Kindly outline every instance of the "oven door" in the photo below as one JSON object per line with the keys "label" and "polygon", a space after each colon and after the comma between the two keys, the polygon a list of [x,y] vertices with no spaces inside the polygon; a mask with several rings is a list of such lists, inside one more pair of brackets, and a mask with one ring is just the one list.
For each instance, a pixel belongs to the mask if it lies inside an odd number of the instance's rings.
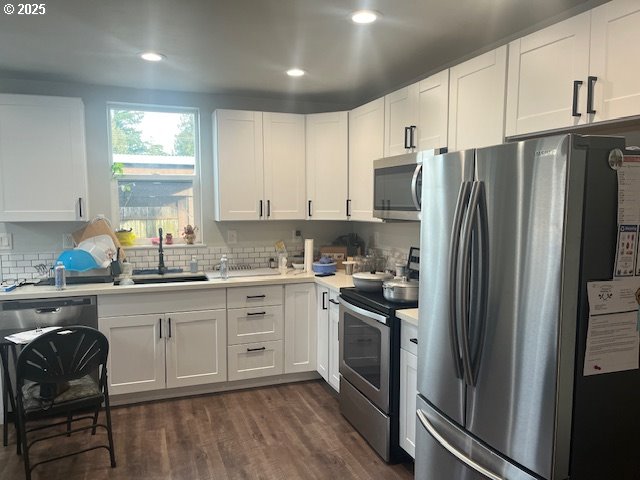
{"label": "oven door", "polygon": [[381,410],[385,413],[389,413],[390,393],[389,395],[391,338],[388,317],[369,311],[354,305],[340,298],[339,339],[339,371],[341,375]]}

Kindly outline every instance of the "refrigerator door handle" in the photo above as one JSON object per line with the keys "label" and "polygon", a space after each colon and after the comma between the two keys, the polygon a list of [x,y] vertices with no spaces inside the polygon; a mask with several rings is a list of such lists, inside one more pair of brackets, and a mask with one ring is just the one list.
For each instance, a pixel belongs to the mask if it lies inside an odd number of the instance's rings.
{"label": "refrigerator door handle", "polygon": [[473,318],[476,319],[479,330],[477,337],[475,348],[475,358],[472,358],[472,384],[476,386],[484,343],[487,319],[488,290],[489,278],[489,258],[490,254],[489,245],[488,222],[488,215],[486,193],[483,182],[478,182],[479,202],[475,217],[475,222],[476,241],[479,245],[478,254],[478,259],[479,271],[477,277],[477,285],[475,289],[477,296],[476,308],[473,314]]}
{"label": "refrigerator door handle", "polygon": [[468,457],[458,450],[452,445],[442,436],[438,432],[428,419],[424,412],[419,408],[416,413],[419,420],[423,426],[434,439],[445,449],[459,460],[474,470],[492,480],[506,480],[483,467]]}
{"label": "refrigerator door handle", "polygon": [[456,302],[459,306],[458,310],[460,314],[460,338],[459,342],[461,345],[462,363],[465,382],[469,387],[475,385],[471,360],[471,352],[469,334],[469,316],[470,310],[469,305],[470,283],[471,276],[470,259],[472,234],[473,228],[477,214],[481,195],[482,183],[478,181],[474,181],[472,185],[470,194],[469,205],[462,223],[461,239],[461,243],[459,251],[458,267],[457,275],[459,288],[457,289]]}
{"label": "refrigerator door handle", "polygon": [[449,333],[455,370],[457,378],[463,379],[463,373],[461,364],[459,338],[457,325],[458,321],[457,300],[457,286],[458,280],[457,275],[460,240],[460,231],[463,219],[463,209],[469,197],[471,182],[467,181],[463,181],[460,188],[456,205],[450,238],[449,255]]}

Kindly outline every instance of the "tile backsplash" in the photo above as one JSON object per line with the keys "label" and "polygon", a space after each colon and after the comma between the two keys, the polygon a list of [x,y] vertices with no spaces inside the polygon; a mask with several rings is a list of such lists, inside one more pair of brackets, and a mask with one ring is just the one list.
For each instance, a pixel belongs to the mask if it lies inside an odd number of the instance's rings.
{"label": "tile backsplash", "polygon": [[[165,267],[188,269],[192,256],[196,257],[200,270],[212,271],[224,253],[228,256],[231,265],[237,264],[248,265],[254,268],[268,267],[270,258],[278,258],[273,245],[267,246],[262,245],[251,247],[208,247],[204,246],[186,247],[165,247],[164,252]],[[60,253],[38,253],[0,254],[0,280],[25,279],[31,279],[40,277],[35,267],[41,263],[51,267]],[[155,268],[158,264],[158,250],[156,246],[147,248],[126,249],[127,260],[136,268]],[[288,256],[303,255],[300,247],[293,246],[288,248]]]}

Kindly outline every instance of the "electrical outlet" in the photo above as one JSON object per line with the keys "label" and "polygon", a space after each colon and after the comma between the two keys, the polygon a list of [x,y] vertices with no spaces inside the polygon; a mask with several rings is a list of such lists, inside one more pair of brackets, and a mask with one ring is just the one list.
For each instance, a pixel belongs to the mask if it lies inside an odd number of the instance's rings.
{"label": "electrical outlet", "polygon": [[65,249],[73,249],[75,245],[73,238],[71,233],[64,233],[62,236],[62,248]]}
{"label": "electrical outlet", "polygon": [[8,233],[0,233],[0,250],[11,250],[12,248],[12,234],[7,232]]}
{"label": "electrical outlet", "polygon": [[235,230],[228,230],[227,235],[227,243],[230,244],[237,244],[237,231]]}

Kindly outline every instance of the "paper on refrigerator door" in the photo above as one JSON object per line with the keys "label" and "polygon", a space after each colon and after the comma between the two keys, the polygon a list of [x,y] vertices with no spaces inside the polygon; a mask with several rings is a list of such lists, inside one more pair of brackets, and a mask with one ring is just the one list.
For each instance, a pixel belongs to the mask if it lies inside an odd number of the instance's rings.
{"label": "paper on refrigerator door", "polygon": [[589,282],[587,286],[590,311],[584,365],[584,375],[588,376],[635,369],[639,369],[640,339],[637,295],[640,290],[640,279],[635,278],[625,280],[602,282]]}
{"label": "paper on refrigerator door", "polygon": [[632,156],[626,155],[622,166],[617,170],[618,188],[618,212],[617,216],[618,230],[614,274],[614,278],[640,276],[640,260],[638,256],[640,245],[638,238],[640,231],[640,156]]}

